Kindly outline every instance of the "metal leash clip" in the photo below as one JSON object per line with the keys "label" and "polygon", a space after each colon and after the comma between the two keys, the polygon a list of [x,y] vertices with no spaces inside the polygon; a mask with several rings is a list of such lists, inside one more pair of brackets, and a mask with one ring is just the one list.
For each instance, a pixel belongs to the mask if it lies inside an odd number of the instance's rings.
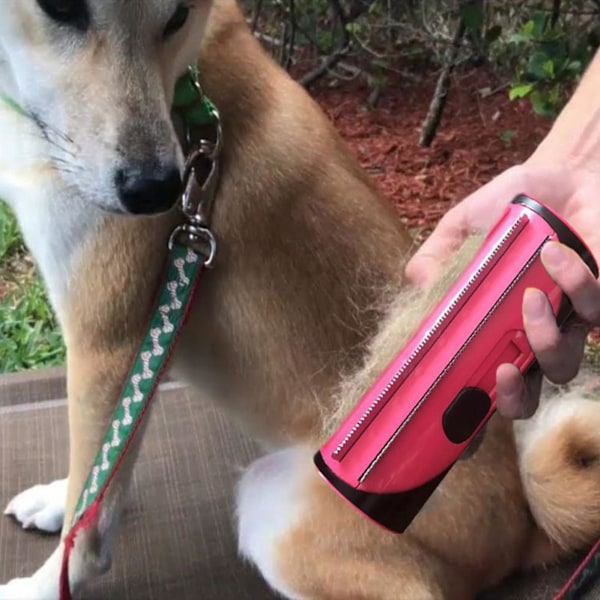
{"label": "metal leash clip", "polygon": [[187,222],[175,229],[169,241],[169,249],[173,248],[175,242],[181,243],[206,256],[204,265],[208,268],[213,266],[217,251],[217,241],[209,226],[220,177],[220,158],[223,137],[220,118],[218,112],[205,96],[200,86],[196,70],[190,69],[189,75],[196,94],[195,102],[184,107],[188,114],[195,110],[197,114],[199,105],[206,116],[204,122],[198,123],[196,118],[195,125],[204,127],[209,124],[215,133],[214,141],[203,138],[193,141],[193,126],[187,118],[186,140],[193,148],[187,157],[183,176],[184,188],[179,207]]}

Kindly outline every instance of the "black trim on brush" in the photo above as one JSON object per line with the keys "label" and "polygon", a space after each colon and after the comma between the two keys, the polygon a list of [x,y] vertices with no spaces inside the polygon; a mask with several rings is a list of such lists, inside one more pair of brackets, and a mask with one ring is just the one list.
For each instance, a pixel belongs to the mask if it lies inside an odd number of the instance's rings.
{"label": "black trim on brush", "polygon": [[435,478],[416,488],[402,492],[387,494],[379,494],[362,491],[356,489],[342,480],[328,467],[319,451],[314,457],[314,463],[320,472],[343,497],[371,519],[385,528],[396,533],[403,533],[408,527],[449,471],[450,467]]}
{"label": "black trim on brush", "polygon": [[539,215],[550,225],[557,234],[560,242],[572,248],[584,261],[597,279],[599,273],[598,267],[594,259],[577,234],[572,230],[560,219],[538,202],[523,194],[520,194],[513,199],[511,203],[525,206]]}

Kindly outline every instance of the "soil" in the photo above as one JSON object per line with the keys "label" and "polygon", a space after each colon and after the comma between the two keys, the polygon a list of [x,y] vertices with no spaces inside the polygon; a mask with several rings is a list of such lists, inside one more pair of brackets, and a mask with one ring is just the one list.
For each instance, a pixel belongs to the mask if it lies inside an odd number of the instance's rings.
{"label": "soil", "polygon": [[433,73],[417,81],[400,77],[388,83],[375,109],[369,109],[369,97],[372,91],[365,81],[321,82],[311,91],[314,97],[332,120],[364,167],[371,173],[381,190],[394,203],[406,224],[424,235],[431,231],[441,216],[453,205],[504,170],[524,160],[544,137],[551,126],[550,121],[537,117],[526,100],[509,101],[506,87],[499,89],[498,80],[483,68],[473,69],[455,73],[443,118],[431,148],[419,148],[419,134],[435,87],[437,75]]}
{"label": "soil", "polygon": [[[506,169],[523,161],[532,153],[551,127],[551,121],[536,116],[527,100],[509,101],[507,88],[500,88],[497,77],[483,69],[471,69],[454,75],[443,118],[431,148],[420,148],[419,143],[422,121],[426,116],[438,76],[433,72],[419,80],[398,78],[386,87],[375,109],[368,107],[372,91],[364,81],[340,82],[321,82],[311,93],[334,123],[361,163],[372,175],[382,192],[396,207],[400,216],[418,239],[423,240],[449,208]],[[593,362],[600,364],[600,328],[594,328],[588,338],[598,347],[593,349]],[[510,131],[510,139],[504,137]]]}

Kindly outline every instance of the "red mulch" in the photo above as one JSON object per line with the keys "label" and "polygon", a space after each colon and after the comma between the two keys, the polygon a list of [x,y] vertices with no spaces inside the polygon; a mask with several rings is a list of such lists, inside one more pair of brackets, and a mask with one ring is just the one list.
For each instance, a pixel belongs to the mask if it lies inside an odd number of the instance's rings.
{"label": "red mulch", "polygon": [[[453,205],[504,170],[526,159],[544,137],[551,126],[550,122],[535,115],[527,101],[509,102],[506,89],[483,98],[478,91],[487,88],[494,90],[498,85],[494,77],[483,70],[474,70],[455,75],[442,121],[436,138],[430,148],[419,148],[421,124],[427,112],[436,82],[436,75],[428,76],[418,83],[404,80],[387,87],[376,109],[368,109],[368,100],[371,90],[362,82],[343,83],[334,87],[323,85],[314,90],[313,95],[343,135],[362,164],[374,177],[383,193],[393,201],[406,225],[417,229],[421,239],[430,232],[442,215]],[[500,136],[508,129],[515,133],[509,143],[503,141]],[[592,332],[591,338],[600,342],[600,328]]]}
{"label": "red mulch", "polygon": [[[521,162],[531,153],[550,127],[550,123],[534,115],[527,101],[509,102],[506,89],[483,98],[477,90],[498,88],[497,80],[483,69],[472,69],[466,72],[456,73],[438,134],[431,148],[419,148],[420,127],[428,109],[436,81],[435,73],[417,83],[404,79],[392,83],[386,88],[376,109],[368,109],[369,89],[363,81],[344,82],[333,88],[323,81],[312,93],[346,139],[364,167],[372,174],[383,192],[395,203],[408,226],[428,231],[451,206],[507,168]],[[510,142],[501,141],[500,134],[511,129],[515,134]]]}

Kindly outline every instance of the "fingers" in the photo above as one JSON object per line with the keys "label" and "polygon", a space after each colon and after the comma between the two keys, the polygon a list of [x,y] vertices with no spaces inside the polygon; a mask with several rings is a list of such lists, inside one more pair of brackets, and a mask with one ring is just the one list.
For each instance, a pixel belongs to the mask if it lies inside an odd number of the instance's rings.
{"label": "fingers", "polygon": [[409,281],[413,284],[426,289],[437,279],[443,263],[460,245],[467,238],[468,232],[461,223],[462,215],[458,212],[451,210],[441,219],[434,232],[421,246],[405,267],[405,274]]}
{"label": "fingers", "polygon": [[542,249],[541,260],[549,275],[563,291],[571,301],[575,312],[581,320],[591,325],[600,325],[600,285],[589,269],[575,251],[568,247],[557,242],[550,242]]}
{"label": "fingers", "polygon": [[526,184],[528,180],[527,170],[518,166],[507,170],[465,198],[445,214],[429,237],[416,252],[405,268],[405,274],[410,282],[424,288],[429,287],[437,278],[443,265],[451,255],[466,239],[470,235],[476,232],[484,233],[492,226],[515,195],[528,188]]}
{"label": "fingers", "polygon": [[496,374],[497,385],[496,390],[496,404],[498,412],[503,416],[510,419],[523,419],[531,417],[535,412],[538,406],[543,376],[541,368],[533,368],[524,379],[518,368],[512,364],[503,364],[498,367]]}
{"label": "fingers", "polygon": [[577,374],[583,355],[585,341],[589,328],[576,319],[572,319],[562,331],[558,327],[555,316],[548,300],[544,293],[536,289],[528,289],[525,294],[523,300],[523,315],[525,330],[529,343],[543,371],[549,380],[558,384],[566,383]]}
{"label": "fingers", "polygon": [[583,356],[585,341],[591,325],[600,325],[600,285],[589,269],[575,252],[562,244],[550,242],[544,248],[540,257],[548,273],[569,299],[573,307],[575,315],[560,331],[548,299],[540,290],[532,289],[527,290],[523,299],[523,316],[525,331],[530,345],[547,377],[555,383],[566,383],[577,374]]}
{"label": "fingers", "polygon": [[587,335],[592,325],[600,325],[600,285],[588,268],[574,251],[564,245],[552,242],[547,244],[542,251],[541,259],[548,273],[572,303],[575,314],[559,329],[551,304],[543,291],[531,288],[526,290],[523,300],[523,318],[526,335],[539,367],[525,379],[521,375],[518,368],[511,364],[501,365],[497,371],[496,403],[498,412],[510,419],[530,418],[537,408],[543,374],[555,384],[565,384],[577,375],[582,359]]}

